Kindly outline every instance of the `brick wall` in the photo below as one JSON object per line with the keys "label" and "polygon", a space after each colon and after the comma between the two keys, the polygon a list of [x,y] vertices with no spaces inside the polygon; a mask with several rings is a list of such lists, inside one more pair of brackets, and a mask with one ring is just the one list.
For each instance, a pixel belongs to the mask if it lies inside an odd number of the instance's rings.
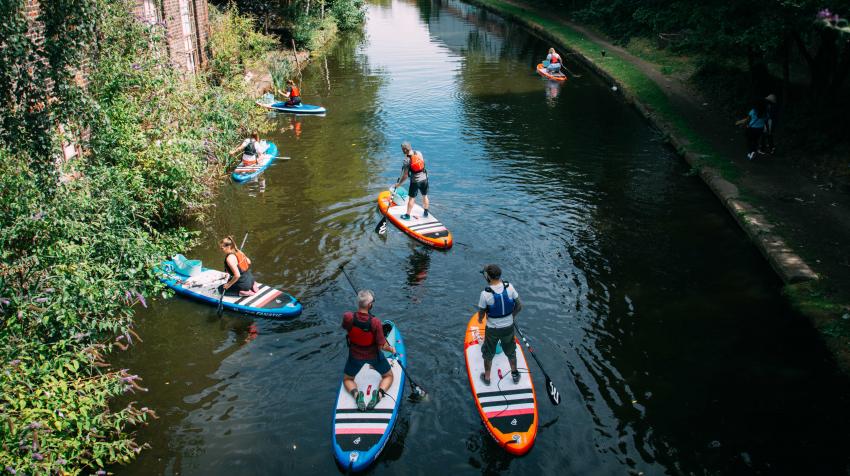
{"label": "brick wall", "polygon": [[166,41],[172,63],[177,67],[186,71],[192,72],[204,66],[207,61],[206,52],[209,27],[207,0],[162,0],[161,13],[166,29]]}

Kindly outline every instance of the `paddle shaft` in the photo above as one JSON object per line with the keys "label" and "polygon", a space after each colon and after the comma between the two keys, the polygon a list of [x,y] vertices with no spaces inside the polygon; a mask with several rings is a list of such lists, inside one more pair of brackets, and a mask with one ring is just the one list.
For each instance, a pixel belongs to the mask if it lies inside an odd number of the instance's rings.
{"label": "paddle shaft", "polygon": [[[386,225],[387,217],[385,214],[378,223],[375,228],[375,232],[382,235],[386,232]],[[393,198],[392,196],[395,192],[395,187],[390,189],[391,193],[390,199],[391,203]],[[400,175],[396,182],[397,185],[402,177]]]}
{"label": "paddle shaft", "polygon": [[525,344],[529,352],[544,375],[546,381],[549,399],[554,405],[558,405],[560,402],[560,396],[558,391],[551,380],[530,344],[516,323],[514,321],[514,328]]}

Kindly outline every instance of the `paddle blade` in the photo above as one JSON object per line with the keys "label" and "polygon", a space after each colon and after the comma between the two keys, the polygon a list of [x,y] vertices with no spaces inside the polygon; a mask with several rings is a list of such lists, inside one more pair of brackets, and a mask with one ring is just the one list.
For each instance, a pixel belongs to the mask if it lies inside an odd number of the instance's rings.
{"label": "paddle blade", "polygon": [[560,402],[560,395],[557,389],[547,374],[545,381],[547,390],[548,396],[553,405],[557,406]]}
{"label": "paddle blade", "polygon": [[387,220],[385,216],[380,221],[375,228],[375,232],[379,234],[379,235],[383,235],[386,233],[387,229],[387,223],[386,225]]}

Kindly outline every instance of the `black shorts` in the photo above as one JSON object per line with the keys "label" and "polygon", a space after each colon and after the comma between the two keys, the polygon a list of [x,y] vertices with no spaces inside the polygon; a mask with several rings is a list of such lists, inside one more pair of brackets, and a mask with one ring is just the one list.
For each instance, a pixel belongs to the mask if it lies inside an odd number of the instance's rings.
{"label": "black shorts", "polygon": [[512,326],[504,328],[493,328],[487,327],[485,330],[485,338],[482,347],[482,356],[484,360],[491,361],[496,353],[497,342],[500,342],[503,351],[509,360],[515,360],[516,356],[516,343],[514,335],[514,328]]}
{"label": "black shorts", "polygon": [[349,355],[349,356],[344,369],[344,374],[351,377],[355,377],[356,375],[364,365],[369,364],[382,376],[391,370],[391,366],[383,354],[379,352],[378,358],[374,359],[362,360],[356,359]]}
{"label": "black shorts", "polygon": [[422,182],[417,182],[413,180],[410,181],[409,192],[409,196],[414,199],[420,191],[423,196],[428,196],[428,179]]}

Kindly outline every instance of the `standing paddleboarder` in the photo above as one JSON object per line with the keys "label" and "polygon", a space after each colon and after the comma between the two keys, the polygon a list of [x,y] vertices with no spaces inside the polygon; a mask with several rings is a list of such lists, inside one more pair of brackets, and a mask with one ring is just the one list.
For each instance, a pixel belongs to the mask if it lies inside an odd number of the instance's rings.
{"label": "standing paddleboarder", "polygon": [[489,285],[481,293],[479,301],[478,322],[481,323],[486,313],[487,318],[485,335],[482,347],[482,357],[484,361],[484,371],[480,376],[481,381],[487,385],[491,384],[490,375],[491,366],[499,344],[507,357],[510,365],[512,378],[514,383],[520,383],[520,374],[517,369],[516,348],[516,342],[514,334],[514,321],[517,314],[523,309],[518,293],[510,283],[501,280],[501,268],[494,264],[489,264],[481,272]]}
{"label": "standing paddleboarder", "polygon": [[[381,352],[382,350],[395,354],[397,350],[387,342],[383,332],[382,322],[370,313],[374,303],[374,293],[370,290],[360,290],[357,294],[358,311],[354,312],[347,312],[343,315],[342,328],[348,331],[347,338],[349,349],[349,355],[344,369],[343,384],[345,389],[355,400],[358,410],[362,411],[371,410],[381,400],[381,394],[388,391],[393,382],[393,375],[391,365]],[[357,388],[355,377],[363,366],[368,364],[382,376],[379,386],[380,391],[372,391],[371,398],[367,405],[364,399],[364,393]]]}
{"label": "standing paddleboarder", "polygon": [[421,152],[413,150],[409,142],[403,142],[400,147],[405,156],[402,169],[401,176],[393,188],[396,188],[410,176],[410,183],[408,192],[409,196],[406,213],[399,217],[404,220],[410,220],[412,211],[417,193],[422,192],[423,200],[424,217],[428,217],[429,213],[428,182],[428,176],[425,166],[424,158]]}

